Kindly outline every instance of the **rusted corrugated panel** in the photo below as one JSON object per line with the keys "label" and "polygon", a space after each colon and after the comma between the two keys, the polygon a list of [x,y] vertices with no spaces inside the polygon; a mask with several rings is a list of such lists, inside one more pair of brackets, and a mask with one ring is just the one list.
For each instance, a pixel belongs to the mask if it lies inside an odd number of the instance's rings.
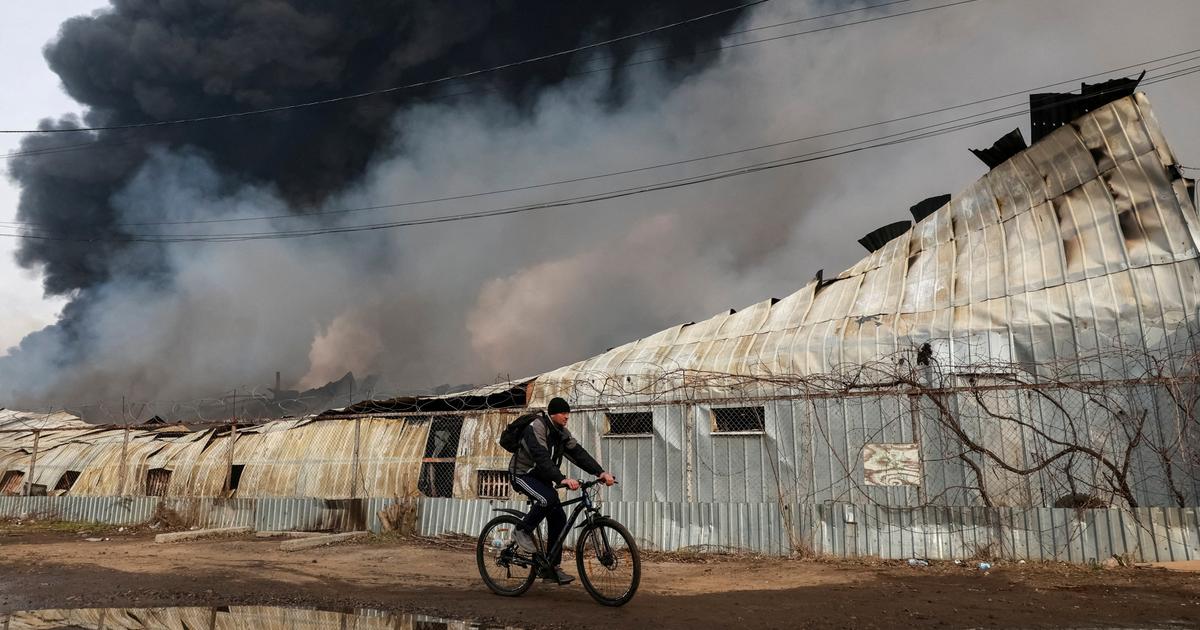
{"label": "rusted corrugated panel", "polygon": [[500,434],[507,425],[518,416],[516,412],[498,412],[468,414],[464,419],[455,466],[454,496],[464,498],[478,498],[479,471],[507,471],[511,455],[498,444]]}
{"label": "rusted corrugated panel", "polygon": [[[47,475],[43,478],[51,488],[65,470],[77,470],[81,473],[71,490],[71,494],[87,496],[112,496],[120,493],[122,469],[121,462],[123,431],[108,431],[82,438],[78,441],[39,453],[39,475]],[[135,452],[137,437],[131,435],[127,454]],[[125,477],[127,487],[134,482],[129,478]],[[40,463],[44,459],[48,465],[43,469]]]}
{"label": "rusted corrugated panel", "polygon": [[[736,313],[722,313],[694,325],[675,327],[541,376],[534,382],[530,405],[539,406],[558,394],[588,406],[749,395],[726,381],[688,388],[687,373],[760,376],[828,373],[838,365],[863,363],[936,339],[945,340],[937,351],[942,365],[1060,361],[1102,351],[1114,344],[1160,353],[1173,333],[1194,333],[1199,281],[1195,272],[1200,236],[1195,210],[1144,95],[1134,94],[1090,113],[1002,163],[905,233],[866,257],[832,282],[815,279],[788,299],[762,302]],[[1132,372],[1098,377],[1141,376]],[[1131,323],[1140,331],[1130,337]]]}
{"label": "rusted corrugated panel", "polygon": [[[164,483],[166,497],[225,497],[231,466],[243,467],[235,497],[319,497],[332,499],[369,496],[402,497],[415,495],[428,429],[428,418],[415,420],[374,418],[315,421],[308,419],[276,421],[235,432],[228,428],[177,435],[166,435],[138,429],[104,429],[74,434],[68,439],[39,441],[38,461],[31,480],[52,490],[69,470],[80,473],[68,493],[74,496],[141,496],[147,493],[150,472],[156,470],[154,493],[164,491],[158,486]],[[27,473],[31,452],[10,446],[0,449],[0,465]],[[359,426],[356,467],[355,425]]]}
{"label": "rusted corrugated panel", "polygon": [[[239,434],[233,452],[232,463],[243,467],[237,497],[304,497],[347,498],[351,496],[408,496],[414,493],[428,426],[399,419],[368,419],[328,420],[313,422],[268,423],[252,434]],[[217,496],[224,487],[230,458],[227,434],[213,439],[204,451],[190,461],[193,496]],[[359,422],[358,479],[354,480],[355,422]]]}
{"label": "rusted corrugated panel", "polygon": [[356,496],[395,497],[409,497],[415,495],[421,462],[429,429],[429,425],[391,419],[362,419],[361,426],[360,479]]}

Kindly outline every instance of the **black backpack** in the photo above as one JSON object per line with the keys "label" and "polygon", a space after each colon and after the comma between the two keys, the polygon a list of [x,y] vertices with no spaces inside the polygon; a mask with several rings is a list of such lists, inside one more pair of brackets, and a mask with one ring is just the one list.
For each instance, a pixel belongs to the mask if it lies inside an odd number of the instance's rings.
{"label": "black backpack", "polygon": [[532,412],[520,416],[509,424],[502,432],[498,440],[501,447],[511,453],[517,453],[520,449],[521,443],[525,430],[533,421],[538,420],[541,415],[539,412]]}

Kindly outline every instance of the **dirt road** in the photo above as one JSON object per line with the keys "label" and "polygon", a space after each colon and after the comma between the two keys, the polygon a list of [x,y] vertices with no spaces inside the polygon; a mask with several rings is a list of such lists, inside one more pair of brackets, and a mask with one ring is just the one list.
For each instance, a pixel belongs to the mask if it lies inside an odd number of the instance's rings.
{"label": "dirt road", "polygon": [[641,589],[633,602],[620,610],[597,607],[577,584],[565,588],[539,584],[522,598],[510,599],[489,595],[478,578],[472,553],[449,543],[442,545],[373,539],[364,542],[291,553],[279,551],[279,541],[247,537],[156,546],[148,533],[105,533],[109,541],[87,542],[78,533],[16,531],[0,529],[0,613],[41,608],[273,605],[344,609],[359,607],[403,611],[532,627],[610,628],[705,628],[1114,627],[1200,627],[1200,575],[1157,569],[1093,569],[1055,565],[1000,565],[987,573],[950,564],[914,569],[900,563],[834,563],[777,559],[738,558],[693,562],[656,558],[646,563]]}

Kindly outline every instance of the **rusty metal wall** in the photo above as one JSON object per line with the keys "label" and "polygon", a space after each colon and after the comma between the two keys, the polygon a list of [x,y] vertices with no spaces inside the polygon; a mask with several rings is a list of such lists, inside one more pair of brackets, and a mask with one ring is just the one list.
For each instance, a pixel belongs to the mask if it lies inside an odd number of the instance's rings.
{"label": "rusty metal wall", "polygon": [[[148,471],[161,468],[171,471],[167,495],[182,497],[269,497],[318,496],[332,499],[371,496],[410,496],[415,494],[428,428],[429,417],[407,419],[282,420],[238,429],[208,430],[182,435],[163,435],[144,429],[107,429],[56,441],[58,430],[44,430],[32,479],[52,490],[67,470],[82,473],[68,493],[73,496],[145,496]],[[28,472],[33,442],[23,437],[19,447],[10,433],[9,450],[0,449],[0,465]],[[227,492],[230,466],[244,466],[237,492]]]}

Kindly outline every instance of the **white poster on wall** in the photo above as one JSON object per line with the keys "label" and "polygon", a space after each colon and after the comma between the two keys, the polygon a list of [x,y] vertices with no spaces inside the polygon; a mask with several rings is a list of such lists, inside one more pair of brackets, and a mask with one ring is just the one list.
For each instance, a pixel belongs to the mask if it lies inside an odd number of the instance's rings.
{"label": "white poster on wall", "polygon": [[865,445],[863,451],[865,485],[882,486],[917,486],[921,484],[922,472],[918,443],[878,443]]}

